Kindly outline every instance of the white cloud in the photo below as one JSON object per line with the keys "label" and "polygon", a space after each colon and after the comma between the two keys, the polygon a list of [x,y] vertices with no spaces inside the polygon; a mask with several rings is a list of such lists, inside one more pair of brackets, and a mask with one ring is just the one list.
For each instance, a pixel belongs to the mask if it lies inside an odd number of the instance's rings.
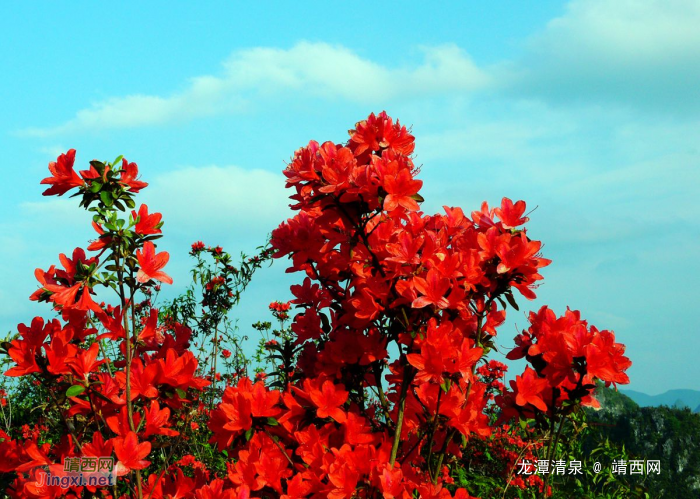
{"label": "white cloud", "polygon": [[283,175],[257,169],[249,170],[236,166],[212,166],[202,167],[188,167],[175,170],[157,177],[143,194],[141,201],[146,202],[151,210],[163,213],[165,224],[164,231],[170,234],[186,234],[193,239],[205,238],[207,234],[217,235],[228,234],[235,239],[255,239],[262,244],[266,235],[291,214],[288,197],[292,192],[284,188],[285,180]]}
{"label": "white cloud", "polygon": [[65,152],[69,149],[63,146],[55,144],[55,145],[40,147],[39,152],[49,157],[55,158],[62,154],[67,153]]}
{"label": "white cloud", "polygon": [[468,161],[489,159],[512,163],[521,163],[526,159],[541,157],[544,149],[551,154],[551,150],[556,150],[578,131],[579,124],[572,120],[569,113],[554,112],[540,103],[528,102],[510,103],[506,111],[492,112],[489,107],[483,105],[466,107],[458,117],[451,122],[446,122],[448,129],[422,134],[417,140],[417,149],[420,157],[430,162],[459,159]]}
{"label": "white cloud", "polygon": [[533,46],[554,54],[575,55],[595,53],[598,57],[624,64],[636,64],[663,63],[679,56],[697,57],[697,45],[700,41],[700,32],[697,28],[700,17],[700,3],[695,0],[574,0],[568,6],[566,14],[549,22],[545,33],[532,39]]}
{"label": "white cloud", "polygon": [[569,102],[578,100],[615,101],[631,106],[637,106],[665,111],[698,111],[697,89],[700,82],[700,14],[700,3],[696,0],[574,0],[567,7],[565,14],[550,21],[544,31],[531,37],[527,45],[527,55],[521,60],[504,64],[498,72],[504,85],[517,93],[524,92],[550,101]]}
{"label": "white cloud", "polygon": [[589,109],[552,108],[544,104],[528,105],[512,103],[506,111],[489,113],[481,104],[462,109],[462,124],[454,120],[443,125],[445,130],[433,129],[417,135],[417,152],[422,168],[427,212],[437,211],[442,204],[458,205],[468,210],[477,208],[482,199],[497,204],[503,196],[527,200],[529,209],[540,206],[532,216],[533,232],[551,244],[572,247],[578,244],[604,244],[616,242],[633,245],[652,234],[695,230],[700,212],[695,194],[700,178],[700,150],[696,144],[700,123],[688,120],[661,120],[626,112],[606,112],[595,106]]}
{"label": "white cloud", "polygon": [[290,95],[342,100],[365,105],[386,104],[393,100],[418,99],[433,96],[465,95],[478,90],[500,88],[518,97],[533,96],[548,102],[569,103],[580,101],[615,102],[628,106],[687,113],[700,110],[697,92],[700,82],[700,0],[573,0],[567,6],[564,14],[550,21],[543,30],[524,41],[523,57],[503,61],[489,68],[479,68],[464,50],[453,44],[422,48],[422,60],[403,66],[384,65],[340,45],[301,42],[288,49],[261,47],[238,50],[225,60],[219,73],[195,77],[184,83],[180,90],[167,95],[131,95],[109,98],[77,111],[73,118],[57,126],[21,130],[20,135],[44,137],[78,132],[160,125],[224,114],[247,112],[270,97]]}
{"label": "white cloud", "polygon": [[195,118],[244,111],[255,96],[262,97],[290,92],[330,99],[338,98],[365,104],[382,103],[395,98],[407,98],[461,91],[473,91],[488,84],[488,76],[478,68],[464,51],[454,45],[423,48],[424,59],[421,64],[410,67],[386,67],[358,55],[345,47],[319,43],[302,42],[289,49],[255,48],[236,51],[223,65],[223,74],[219,76],[208,75],[193,78],[184,90],[165,97],[153,95],[135,95],[111,98],[78,111],[74,118],[57,127],[25,129],[20,134],[31,136],[49,136],[72,132],[135,127],[187,121]]}
{"label": "white cloud", "polygon": [[[175,169],[155,177],[137,198],[137,204],[147,204],[150,212],[163,213],[163,244],[186,248],[195,240],[201,239],[211,244],[230,244],[252,248],[265,243],[268,234],[294,213],[289,209],[291,190],[285,189],[285,178],[282,174],[256,169],[249,170],[236,166],[209,166],[200,167],[189,166]],[[30,269],[56,260],[56,255],[61,252],[70,253],[75,246],[87,247],[88,241],[96,239],[97,235],[91,227],[91,214],[79,208],[77,199],[52,198],[39,201],[19,203],[14,219],[1,223],[0,228],[6,236],[0,237],[0,247],[5,258],[31,260]],[[40,245],[35,244],[32,234],[40,234],[44,243]]]}
{"label": "white cloud", "polygon": [[[157,176],[137,198],[137,204],[144,203],[149,206],[149,211],[162,213],[165,224],[164,235],[176,238],[187,236],[186,244],[207,234],[239,240],[249,240],[262,244],[266,235],[294,213],[289,209],[291,190],[285,188],[285,177],[281,174],[258,169],[249,170],[238,166],[221,166],[212,165],[202,167],[186,166]],[[19,205],[19,220],[1,225],[7,234],[23,234],[23,229],[40,232],[51,239],[66,239],[66,234],[70,234],[73,244],[85,245],[84,241],[98,237],[90,226],[91,215],[78,207],[77,199],[52,198],[34,202],[24,202]],[[4,242],[5,252],[12,251],[19,253],[26,241],[21,237],[12,240],[0,237],[0,243]],[[70,248],[61,247],[60,251],[66,251]]]}
{"label": "white cloud", "polygon": [[[29,220],[38,221],[44,217],[49,217],[49,224],[52,225],[60,221],[61,222],[70,225],[78,223],[86,217],[81,217],[83,211],[77,208],[78,202],[65,196],[63,197],[57,197],[45,198],[41,201],[23,202],[20,205],[20,210]],[[42,221],[46,224],[46,218]]]}

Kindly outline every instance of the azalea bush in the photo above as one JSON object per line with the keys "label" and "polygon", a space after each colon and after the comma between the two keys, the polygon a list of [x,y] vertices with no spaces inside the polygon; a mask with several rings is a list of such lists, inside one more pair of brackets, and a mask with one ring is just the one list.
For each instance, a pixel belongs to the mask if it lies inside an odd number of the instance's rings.
{"label": "azalea bush", "polygon": [[[61,265],[35,271],[39,286],[30,299],[48,304],[57,318],[35,318],[2,346],[11,363],[4,376],[18,379],[14,386],[32,386],[43,413],[32,429],[13,423],[0,432],[0,467],[9,497],[168,497],[189,498],[306,497],[463,498],[499,493],[498,497],[546,496],[555,491],[546,476],[517,474],[518,463],[556,457],[584,406],[595,406],[594,385],[627,383],[628,358],[612,332],[589,325],[576,310],[558,315],[546,306],[529,315],[529,327],[519,335],[508,358],[526,360],[528,367],[505,386],[505,365],[488,358],[496,349],[497,330],[521,298],[532,300],[549,260],[539,254],[543,244],[527,235],[526,203],[505,198],[496,208],[485,204],[468,216],[460,207],[445,207],[443,212],[431,216],[420,211],[422,181],[412,160],[415,139],[407,128],[382,112],[358,123],[344,144],[314,142],[296,151],[284,172],[296,215],[274,230],[268,247],[236,264],[221,248],[194,243],[194,287],[168,305],[155,309],[157,289],[173,282],[165,269],[170,257],[153,243],[161,236],[162,217],[134,199],[148,185],[138,178],[138,166],[120,157],[111,163],[92,161],[88,170],[74,171],[74,149],[50,163],[45,196],[72,192],[92,215],[97,238],[87,247],[59,257]],[[288,262],[287,271],[300,274],[290,302],[273,302],[270,308],[276,322],[258,322],[253,329],[261,334],[258,351],[248,358],[227,316],[257,269],[271,257]],[[78,456],[113,456],[118,480],[107,488],[41,486],[37,474]]]}

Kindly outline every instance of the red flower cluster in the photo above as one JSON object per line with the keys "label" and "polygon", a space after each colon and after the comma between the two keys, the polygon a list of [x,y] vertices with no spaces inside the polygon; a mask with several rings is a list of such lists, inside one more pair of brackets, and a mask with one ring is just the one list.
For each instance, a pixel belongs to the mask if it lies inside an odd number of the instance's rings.
{"label": "red flower cluster", "polygon": [[[80,171],[80,177],[74,170],[74,165],[76,150],[71,148],[67,153],[60,155],[56,162],[49,162],[49,171],[53,175],[42,180],[40,184],[48,184],[52,186],[43,193],[44,196],[53,195],[62,195],[76,187],[82,187],[88,184],[92,184],[93,180],[99,179],[106,182],[110,167],[98,170],[92,162],[89,170]],[[135,193],[148,186],[147,183],[137,180],[139,167],[123,158],[118,182],[130,192]]]}
{"label": "red flower cluster", "polygon": [[[273,232],[272,243],[277,258],[289,256],[293,265],[287,271],[303,271],[307,277],[301,285],[292,286],[293,304],[301,309],[290,326],[299,355],[289,391],[264,393],[260,384],[228,388],[224,403],[212,415],[210,426],[219,445],[230,449],[249,465],[236,467],[231,479],[256,491],[267,486],[279,492],[300,489],[333,497],[348,497],[352,491],[380,491],[387,497],[408,497],[416,489],[424,497],[452,497],[442,485],[447,461],[460,454],[455,436],[487,435],[491,432],[484,410],[488,398],[487,385],[479,381],[474,372],[484,351],[493,347],[495,328],[505,320],[505,301],[513,302],[513,287],[529,299],[540,277],[538,270],[550,262],[539,255],[541,243],[531,240],[519,226],[526,222],[524,202],[504,199],[499,208],[491,209],[485,204],[469,218],[458,208],[445,208],[445,214],[427,216],[419,211],[421,181],[415,178],[417,171],[410,156],[414,148],[414,138],[406,128],[382,113],[357,124],[346,144],[312,142],[296,152],[285,173],[298,214]],[[275,481],[268,480],[263,457],[267,448],[276,456]],[[258,398],[276,411],[265,416],[252,408]],[[399,358],[390,364],[389,344],[399,351]]]}
{"label": "red flower cluster", "polygon": [[204,250],[206,246],[205,245],[202,241],[197,241],[191,245],[191,254],[195,254]]}
{"label": "red flower cluster", "polygon": [[[60,442],[39,444],[40,431],[24,431],[22,441],[0,432],[0,472],[20,472],[6,493],[11,497],[60,497],[67,492],[57,486],[40,486],[37,480],[37,466],[59,466],[67,458],[86,456],[115,456],[117,475],[133,477],[133,471],[145,469],[150,464],[151,440],[156,436],[176,437],[180,433],[172,428],[171,414],[195,398],[210,383],[199,376],[197,358],[186,348],[192,331],[176,323],[158,327],[158,310],[150,308],[140,320],[135,319],[134,291],[142,291],[149,297],[155,280],[172,284],[172,279],[162,271],[170,256],[165,252],[156,253],[152,240],[161,232],[161,214],[148,212],[146,204],[131,213],[131,219],[117,222],[115,210],[133,206],[132,195],[148,185],[137,180],[138,166],[123,160],[120,167],[95,162],[78,176],[73,170],[75,151],[71,150],[48,165],[53,176],[41,182],[53,186],[43,194],[63,194],[76,187],[80,188],[84,207],[98,201],[93,226],[101,237],[87,248],[105,256],[87,258],[84,250],[76,248],[70,257],[60,254],[61,269],[53,265],[46,272],[38,268],[35,273],[41,287],[30,296],[32,300],[49,302],[62,318],[48,321],[36,316],[29,325],[18,325],[18,337],[7,345],[7,353],[15,365],[3,374],[11,377],[32,375],[47,391],[64,420],[81,421],[75,428],[69,427]],[[92,299],[96,285],[111,286],[115,281],[121,303],[117,307],[97,303]],[[117,342],[118,361],[106,357],[104,338]],[[150,487],[165,489],[162,476],[152,474],[147,481]],[[132,295],[127,295],[118,284],[131,280]],[[80,497],[84,487],[70,487],[69,496]],[[106,269],[117,275],[117,281],[112,280]],[[147,298],[142,308],[149,309],[150,303]],[[151,497],[164,497],[156,491]]]}
{"label": "red flower cluster", "polygon": [[550,414],[567,401],[581,400],[584,405],[600,407],[593,395],[596,380],[604,381],[606,385],[630,383],[626,372],[632,362],[624,355],[625,346],[615,342],[614,333],[605,330],[601,331],[581,319],[578,311],[569,310],[559,319],[552,310],[545,306],[537,312],[530,312],[530,327],[515,339],[517,347],[508,354],[508,359],[519,359],[525,357],[534,368],[527,367],[523,375],[510,382],[513,392],[506,392],[501,404],[504,409],[504,418],[519,413],[531,413],[535,408]]}
{"label": "red flower cluster", "polygon": [[[509,358],[525,358],[532,364],[506,390],[502,381],[506,366],[483,357],[496,348],[497,328],[505,321],[507,305],[517,308],[514,290],[530,300],[542,278],[538,270],[551,263],[539,254],[542,244],[526,234],[526,203],[503,198],[498,207],[483,206],[467,216],[460,208],[444,207],[444,213],[427,215],[420,211],[422,181],[413,162],[414,137],[406,127],[382,113],[356,124],[345,144],[311,142],[296,152],[285,173],[297,214],[273,231],[270,251],[291,261],[288,272],[304,272],[303,283],[291,286],[292,301],[270,303],[270,310],[281,323],[293,315],[292,323],[259,347],[280,371],[256,373],[255,381],[240,375],[237,385],[216,391],[219,338],[215,336],[212,370],[206,373],[188,347],[192,331],[168,317],[159,326],[158,311],[150,304],[155,281],[173,283],[163,269],[170,255],[157,251],[152,241],[161,235],[161,215],[135,204],[132,196],[147,185],[137,180],[138,166],[125,160],[107,164],[95,161],[78,176],[73,170],[74,150],[52,162],[48,193],[61,195],[77,186],[83,206],[92,208],[99,238],[87,248],[101,254],[89,259],[81,249],[60,258],[63,269],[36,270],[41,287],[31,299],[50,302],[64,320],[35,318],[6,349],[15,364],[6,376],[35,375],[56,399],[63,420],[80,420],[80,428],[70,427],[60,443],[38,444],[39,435],[20,441],[0,432],[0,471],[20,471],[8,494],[14,497],[58,497],[62,488],[36,490],[34,469],[75,456],[117,456],[117,470],[137,497],[165,498],[329,497],[442,498],[470,499],[467,489],[455,489],[450,472],[466,455],[486,446],[508,464],[517,450],[532,458],[538,448],[506,430],[493,431],[496,409],[502,421],[514,416],[554,421],[580,403],[592,403],[593,382],[626,383],[630,363],[611,332],[590,327],[572,310],[559,319],[546,307],[530,315],[531,327],[518,337]],[[228,457],[225,475],[216,476],[189,453],[164,460],[171,464],[153,473],[154,448],[201,426],[212,431],[210,440]],[[205,306],[234,304],[234,280],[260,265],[260,257],[249,258],[238,270],[221,247],[208,247],[197,241],[190,251],[202,263],[201,252],[208,251],[218,269],[201,278]],[[119,306],[98,305],[91,297],[97,284],[118,290]],[[113,360],[103,351],[105,338],[115,343],[117,354]],[[210,410],[199,401],[202,391],[210,385]],[[536,476],[514,486],[544,486]],[[116,217],[128,209],[133,210],[127,222]],[[137,305],[133,296],[140,291],[147,298]]]}
{"label": "red flower cluster", "polygon": [[276,301],[269,304],[269,309],[272,313],[275,318],[281,321],[286,321],[289,317],[288,313],[291,308],[290,303],[286,302],[285,303]]}

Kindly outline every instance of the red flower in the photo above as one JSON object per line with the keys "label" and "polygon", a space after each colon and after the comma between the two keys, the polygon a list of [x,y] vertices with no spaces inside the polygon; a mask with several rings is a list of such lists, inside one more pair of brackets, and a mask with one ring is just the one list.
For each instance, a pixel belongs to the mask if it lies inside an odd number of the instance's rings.
{"label": "red flower", "polygon": [[134,220],[138,220],[134,229],[137,234],[142,235],[160,234],[161,232],[160,228],[162,225],[161,218],[162,220],[162,214],[158,213],[149,214],[147,205],[142,204],[139,209],[138,214],[136,211],[132,211],[132,216]]}
{"label": "red flower", "polygon": [[375,442],[375,434],[372,433],[372,428],[364,417],[349,412],[346,420],[343,424],[345,431],[345,442],[352,445],[369,444]]}
{"label": "red flower", "polygon": [[272,311],[280,312],[284,312],[289,311],[291,307],[289,302],[282,302],[276,301],[269,304],[269,309]]}
{"label": "red flower", "polygon": [[150,461],[145,460],[151,450],[151,443],[146,441],[139,444],[137,434],[131,431],[124,437],[117,437],[113,439],[114,449],[119,462],[117,464],[117,474],[121,476],[127,473],[131,470],[138,470],[143,469],[150,465]]}
{"label": "red flower", "polygon": [[103,237],[105,233],[104,229],[100,225],[93,221],[92,225],[95,231],[99,234],[99,238],[91,243],[87,248],[88,251],[97,251],[102,249],[111,244],[112,239],[108,235],[107,237]]}
{"label": "red flower", "polygon": [[186,390],[191,387],[200,390],[211,383],[201,378],[194,377],[198,366],[198,361],[192,352],[186,349],[180,357],[173,348],[168,349],[164,359],[158,359],[158,375],[155,384],[167,384],[175,388]]}
{"label": "red flower", "polygon": [[78,348],[74,344],[67,343],[65,339],[58,335],[52,339],[50,346],[44,346],[48,363],[47,370],[53,374],[59,375],[72,373],[68,362],[70,360],[75,360],[75,357],[78,352]]}
{"label": "red flower", "polygon": [[87,379],[87,375],[94,371],[98,367],[106,362],[103,360],[97,361],[97,356],[99,352],[99,347],[98,343],[93,343],[91,347],[87,350],[82,350],[73,358],[67,360],[65,363],[69,365],[76,376],[81,379]]}
{"label": "red flower", "polygon": [[144,368],[142,363],[139,359],[132,364],[131,377],[131,398],[134,399],[138,396],[142,395],[147,398],[154,398],[158,396],[158,391],[155,385],[155,378],[157,377],[159,369],[159,364],[150,364]]}
{"label": "red flower", "polygon": [[417,308],[422,308],[428,305],[433,305],[442,309],[449,307],[449,302],[445,297],[446,292],[450,289],[450,280],[444,277],[435,269],[431,269],[428,273],[426,279],[417,276],[414,281],[415,288],[423,295],[412,302],[412,307]]}
{"label": "red flower", "polygon": [[308,480],[304,480],[301,474],[297,473],[289,480],[287,480],[287,494],[282,494],[281,499],[303,499],[309,496],[309,494],[313,492],[314,484]]}
{"label": "red flower", "polygon": [[139,334],[138,339],[142,341],[146,341],[152,338],[156,337],[157,332],[158,310],[153,308],[152,308],[150,312],[149,316],[145,323],[144,327]]}
{"label": "red flower", "polygon": [[538,377],[536,372],[527,366],[522,376],[516,376],[516,380],[514,384],[517,390],[516,399],[516,404],[520,406],[525,406],[529,403],[544,412],[547,412],[547,405],[542,398],[543,392],[547,389],[549,385],[546,379]]}
{"label": "red flower", "polygon": [[378,151],[382,148],[389,148],[401,154],[408,156],[414,151],[414,138],[408,131],[405,126],[401,126],[398,120],[394,125],[393,120],[384,110],[379,115],[371,114],[367,119],[357,123],[355,129],[350,131],[351,137],[350,141],[348,145],[357,157],[366,152]]}
{"label": "red flower", "polygon": [[68,152],[59,156],[56,162],[50,162],[48,166],[52,176],[43,179],[40,184],[48,184],[52,186],[43,192],[43,196],[54,195],[62,196],[66,192],[72,188],[84,185],[84,181],[80,178],[73,168],[76,153],[75,149],[70,149]]}
{"label": "red flower", "polygon": [[253,417],[275,417],[280,413],[280,409],[276,407],[280,398],[280,392],[275,390],[270,391],[265,386],[264,382],[260,381],[254,385],[251,394],[250,392],[251,402],[251,413]]}
{"label": "red flower", "polygon": [[[317,388],[307,389],[312,402],[318,407],[317,413],[318,417],[323,418],[330,417],[342,424],[346,419],[346,414],[340,407],[347,401],[349,393],[342,388],[338,388],[343,385],[335,385],[331,380],[325,380],[319,389]],[[307,384],[305,382],[305,389]]]}
{"label": "red flower", "polygon": [[381,488],[385,499],[404,498],[412,497],[407,493],[403,479],[403,474],[401,468],[390,469],[387,465],[384,469],[380,477]]}
{"label": "red flower", "polygon": [[129,163],[126,159],[122,159],[122,169],[120,183],[125,184],[130,192],[137,193],[142,189],[148,186],[148,183],[137,180],[138,174],[138,167],[136,163]]}
{"label": "red flower", "polygon": [[169,428],[168,429],[170,414],[170,409],[166,407],[161,410],[157,401],[153,400],[149,408],[145,412],[145,423],[146,421],[145,431],[143,435],[144,438],[150,435],[155,435],[176,436],[180,433]]}
{"label": "red flower", "polygon": [[111,456],[113,449],[113,444],[112,440],[105,441],[101,433],[95,431],[91,443],[83,443],[82,447],[83,455],[88,456],[96,457]]}
{"label": "red flower", "polygon": [[503,197],[501,204],[501,208],[494,208],[494,214],[499,217],[503,224],[504,228],[511,229],[509,228],[514,228],[527,222],[530,218],[522,216],[526,208],[526,204],[523,200],[518,201],[514,204],[510,199]]}
{"label": "red flower", "polygon": [[150,240],[144,244],[143,251],[137,250],[136,254],[140,268],[137,274],[137,281],[143,283],[147,282],[152,279],[160,281],[169,284],[173,283],[172,278],[168,275],[160,270],[166,265],[169,260],[169,255],[167,252],[155,253],[155,246]]}
{"label": "red flower", "polygon": [[16,365],[4,373],[7,376],[22,376],[37,372],[41,372],[36,362],[36,351],[37,347],[32,345],[29,341],[16,339],[12,341],[8,350],[8,355],[15,361]]}
{"label": "red flower", "polygon": [[402,169],[396,176],[390,175],[384,178],[384,187],[388,195],[385,197],[383,206],[385,210],[390,211],[395,210],[399,205],[410,211],[417,211],[419,206],[414,198],[422,186],[422,180],[414,180],[412,175],[408,169]]}
{"label": "red flower", "polygon": [[625,349],[625,345],[615,342],[615,338],[613,333],[608,331],[602,331],[596,335],[588,346],[586,351],[587,355],[587,366],[588,374],[597,377],[606,382],[606,385],[612,384],[629,384],[629,378],[625,371],[630,367],[632,363],[628,357],[624,356]]}
{"label": "red flower", "polygon": [[230,403],[221,403],[219,407],[228,421],[223,425],[223,429],[234,432],[247,430],[252,427],[251,406],[251,401],[241,393],[234,393],[229,397]]}

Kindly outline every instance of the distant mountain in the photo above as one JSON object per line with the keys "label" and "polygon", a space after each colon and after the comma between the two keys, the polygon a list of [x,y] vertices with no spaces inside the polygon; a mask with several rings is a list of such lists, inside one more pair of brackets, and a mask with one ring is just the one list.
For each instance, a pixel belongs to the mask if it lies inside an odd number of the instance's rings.
{"label": "distant mountain", "polygon": [[636,402],[639,406],[646,407],[655,407],[664,405],[671,407],[681,407],[685,406],[689,408],[696,408],[694,412],[700,412],[700,391],[688,389],[677,389],[668,391],[659,395],[649,395],[642,392],[631,390],[619,390],[624,394]]}

